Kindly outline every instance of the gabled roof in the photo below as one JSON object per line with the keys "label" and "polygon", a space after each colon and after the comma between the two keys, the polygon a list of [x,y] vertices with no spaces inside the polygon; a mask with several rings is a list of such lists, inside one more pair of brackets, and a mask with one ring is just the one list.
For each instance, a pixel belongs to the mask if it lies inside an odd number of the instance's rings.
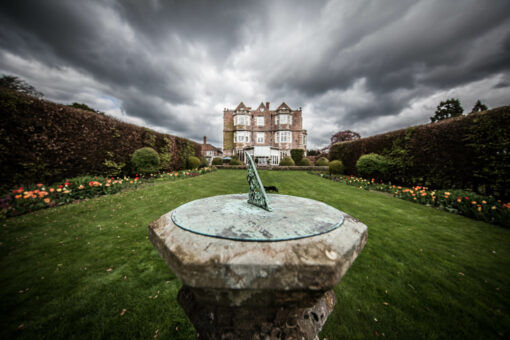
{"label": "gabled roof", "polygon": [[201,144],[203,153],[205,151],[215,151],[219,153],[219,154],[223,154],[222,153],[221,149],[218,148],[212,145],[207,143],[208,144]]}
{"label": "gabled roof", "polygon": [[282,110],[280,109],[285,108],[289,110],[289,111],[293,111],[292,110],[284,101],[276,110],[277,111]]}
{"label": "gabled roof", "polygon": [[262,111],[265,111],[266,109],[266,107],[262,101],[257,108],[256,110],[259,111],[261,111],[260,109],[262,108],[263,110]]}
{"label": "gabled roof", "polygon": [[241,109],[242,108],[244,108],[246,110],[248,109],[242,101],[236,108],[235,111],[237,111]]}

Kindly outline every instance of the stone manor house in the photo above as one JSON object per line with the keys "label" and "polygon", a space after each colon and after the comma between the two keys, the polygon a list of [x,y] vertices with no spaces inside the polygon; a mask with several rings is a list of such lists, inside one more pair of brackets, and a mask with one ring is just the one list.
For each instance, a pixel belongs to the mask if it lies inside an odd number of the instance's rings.
{"label": "stone manor house", "polygon": [[274,110],[270,110],[268,102],[262,103],[255,109],[246,106],[242,101],[234,110],[224,108],[223,152],[223,156],[238,156],[241,161],[246,162],[245,153],[249,153],[258,165],[278,165],[283,156],[290,156],[290,149],[303,149],[306,153],[307,135],[306,130],[302,129],[302,109],[292,110],[287,104],[283,103]]}

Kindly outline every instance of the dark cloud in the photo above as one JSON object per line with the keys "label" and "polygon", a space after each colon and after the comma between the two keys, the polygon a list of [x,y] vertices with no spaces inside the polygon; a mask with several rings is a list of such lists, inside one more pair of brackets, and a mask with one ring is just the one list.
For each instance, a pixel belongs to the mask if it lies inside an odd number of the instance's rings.
{"label": "dark cloud", "polygon": [[441,1],[437,0],[407,1],[204,1],[80,1],[4,1],[0,6],[0,72],[18,75],[34,85],[51,99],[66,102],[87,101],[118,117],[198,140],[206,133],[213,144],[222,145],[222,108],[234,106],[243,101],[253,106],[262,101],[287,102],[292,106],[305,108],[304,119],[312,146],[323,146],[337,129],[356,129],[367,135],[407,125],[427,122],[431,110],[445,96],[457,96],[469,106],[479,97],[487,100],[490,107],[506,104],[510,54],[510,2],[505,0],[483,1]]}

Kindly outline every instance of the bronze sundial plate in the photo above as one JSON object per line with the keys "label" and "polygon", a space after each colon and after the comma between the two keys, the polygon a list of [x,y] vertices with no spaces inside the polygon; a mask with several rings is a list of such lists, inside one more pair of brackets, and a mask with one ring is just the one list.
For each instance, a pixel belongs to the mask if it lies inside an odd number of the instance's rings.
{"label": "bronze sundial plate", "polygon": [[180,206],[173,211],[171,217],[173,222],[182,229],[198,234],[212,237],[243,241],[254,241],[261,242],[282,241],[310,237],[326,233],[340,227],[344,220],[344,214],[337,209],[318,201],[300,197],[274,194],[267,195],[272,211],[268,211],[247,202],[248,194],[234,194],[230,195],[215,196],[193,201]]}

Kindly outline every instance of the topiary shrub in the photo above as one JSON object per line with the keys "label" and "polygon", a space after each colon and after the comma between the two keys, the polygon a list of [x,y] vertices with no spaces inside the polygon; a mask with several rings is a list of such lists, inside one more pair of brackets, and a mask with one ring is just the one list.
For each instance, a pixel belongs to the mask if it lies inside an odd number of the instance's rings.
{"label": "topiary shrub", "polygon": [[242,161],[240,161],[238,157],[232,157],[229,163],[231,165],[243,165]]}
{"label": "topiary shrub", "polygon": [[383,180],[387,180],[390,166],[390,162],[384,156],[374,153],[370,153],[360,157],[356,164],[358,175],[367,179],[375,178]]}
{"label": "topiary shrub", "polygon": [[343,174],[344,170],[344,167],[342,162],[338,160],[334,160],[330,162],[329,163],[329,173],[332,174]]}
{"label": "topiary shrub", "polygon": [[214,159],[213,157],[212,164],[213,165],[221,165],[223,164],[223,160],[219,157],[215,157]]}
{"label": "topiary shrub", "polygon": [[294,161],[291,157],[287,156],[284,156],[280,161],[280,166],[295,166],[295,162]]}
{"label": "topiary shrub", "polygon": [[131,157],[131,166],[133,171],[137,173],[144,174],[150,173],[157,172],[160,163],[160,159],[158,153],[152,148],[148,147],[144,147],[136,150]]}
{"label": "topiary shrub", "polygon": [[328,159],[324,157],[320,157],[316,162],[315,165],[318,166],[328,166],[329,162],[329,160]]}
{"label": "topiary shrub", "polygon": [[298,164],[301,166],[311,166],[311,161],[307,158],[302,158],[300,162]]}
{"label": "topiary shrub", "polygon": [[187,169],[197,169],[200,165],[201,164],[201,160],[198,158],[194,156],[189,156],[187,160]]}
{"label": "topiary shrub", "polygon": [[295,163],[296,164],[300,164],[300,163],[303,158],[304,154],[304,150],[302,149],[293,149],[290,151],[292,159]]}

